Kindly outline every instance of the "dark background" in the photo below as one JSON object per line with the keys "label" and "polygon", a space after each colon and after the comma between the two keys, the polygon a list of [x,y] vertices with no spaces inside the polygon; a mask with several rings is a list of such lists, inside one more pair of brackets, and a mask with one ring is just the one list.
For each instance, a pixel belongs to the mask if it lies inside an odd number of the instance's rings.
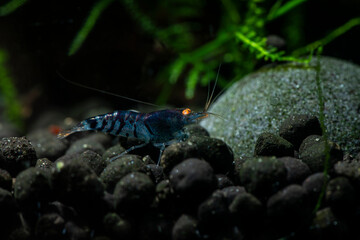
{"label": "dark background", "polygon": [[[163,86],[155,77],[157,73],[177,56],[169,49],[164,48],[152,36],[144,32],[137,22],[133,20],[120,1],[112,3],[103,13],[81,48],[75,55],[68,57],[67,53],[72,41],[83,24],[96,1],[82,0],[34,0],[28,2],[11,14],[0,18],[0,48],[6,50],[9,57],[7,65],[20,95],[28,97],[32,102],[33,111],[35,115],[47,108],[55,106],[71,106],[79,102],[94,96],[103,98],[111,102],[116,109],[126,109],[136,106],[134,103],[70,85],[58,76],[57,71],[70,80],[89,86],[145,101],[154,103]],[[360,0],[345,0],[339,1],[319,0],[309,1],[301,6],[302,22],[302,42],[309,43],[323,37],[352,18],[360,16]],[[360,28],[357,26],[325,47],[323,54],[336,57],[360,64],[359,48],[360,38]],[[199,13],[199,23],[208,25],[214,32],[203,32],[203,39],[210,39],[212,34],[216,33],[217,27],[221,18],[221,1],[208,1],[204,13]],[[192,105],[203,106],[206,99],[206,89],[199,88],[193,100],[187,100],[184,96],[184,82],[180,81],[177,87],[173,89],[168,104],[178,107]],[[281,18],[268,25],[268,34],[276,34],[282,37],[284,22],[288,18]],[[150,4],[139,2],[140,8],[144,14],[151,12],[154,17],[154,7],[161,1],[154,1]],[[156,16],[156,23],[161,26],[168,18],[166,11],[159,11]]]}

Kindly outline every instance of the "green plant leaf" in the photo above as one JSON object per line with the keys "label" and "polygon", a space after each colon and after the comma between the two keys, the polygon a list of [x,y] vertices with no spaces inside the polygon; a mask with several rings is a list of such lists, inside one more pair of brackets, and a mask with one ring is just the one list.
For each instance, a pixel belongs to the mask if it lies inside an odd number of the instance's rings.
{"label": "green plant leaf", "polygon": [[83,26],[79,31],[71,44],[71,45],[68,52],[68,56],[71,56],[76,53],[86,39],[88,35],[93,28],[96,22],[100,16],[103,11],[109,6],[109,4],[113,2],[115,0],[100,0],[95,4],[90,13]]}
{"label": "green plant leaf", "polygon": [[5,16],[13,12],[17,9],[23,5],[28,1],[26,0],[13,0],[9,2],[2,6],[0,6],[0,16]]}
{"label": "green plant leaf", "polygon": [[292,9],[301,4],[307,1],[308,0],[290,0],[282,6],[280,6],[280,5],[282,1],[277,1],[272,8],[269,13],[267,17],[267,20],[270,21],[275,19],[283,15],[288,12]]}
{"label": "green plant leaf", "polygon": [[195,91],[195,89],[199,79],[200,70],[202,70],[198,67],[195,67],[190,70],[186,84],[186,90],[185,94],[186,98],[190,99],[193,98]]}
{"label": "green plant leaf", "polygon": [[338,37],[342,35],[354,27],[360,25],[360,17],[356,18],[354,18],[350,20],[343,25],[333,31],[329,34],[323,38],[307,45],[292,52],[292,55],[296,56],[300,56],[308,53],[313,51],[321,46],[325,46],[326,45]]}
{"label": "green plant leaf", "polygon": [[24,125],[23,118],[21,112],[21,105],[18,99],[16,89],[13,83],[13,79],[11,78],[8,70],[6,66],[7,56],[6,52],[0,48],[0,90],[1,96],[4,102],[5,112],[5,116],[18,127],[23,130]]}

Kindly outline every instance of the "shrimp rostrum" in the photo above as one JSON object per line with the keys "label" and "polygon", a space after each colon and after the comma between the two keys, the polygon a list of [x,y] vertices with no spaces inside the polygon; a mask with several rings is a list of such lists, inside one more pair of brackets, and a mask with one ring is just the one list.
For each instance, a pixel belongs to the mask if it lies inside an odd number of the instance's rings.
{"label": "shrimp rostrum", "polygon": [[209,113],[205,110],[202,112],[193,112],[188,108],[184,108],[182,109],[169,109],[151,112],[149,113],[140,113],[133,111],[116,111],[109,113],[92,117],[82,121],[69,130],[61,132],[58,136],[60,138],[64,138],[75,132],[89,131],[91,130],[104,132],[115,136],[132,137],[143,141],[144,143],[132,147],[121,154],[111,159],[110,162],[133,150],[144,146],[150,144],[160,149],[160,158],[162,153],[167,145],[184,140],[187,136],[184,130],[184,127],[190,124],[196,123],[200,119],[208,117]]}

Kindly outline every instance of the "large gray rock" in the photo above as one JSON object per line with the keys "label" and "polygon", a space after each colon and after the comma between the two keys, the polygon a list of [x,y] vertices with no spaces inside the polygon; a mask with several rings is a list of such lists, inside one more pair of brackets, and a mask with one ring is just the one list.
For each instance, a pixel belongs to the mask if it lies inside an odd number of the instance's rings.
{"label": "large gray rock", "polygon": [[[213,105],[209,111],[223,116],[226,120],[214,117],[209,117],[200,123],[210,132],[211,136],[222,139],[233,149],[235,156],[251,156],[254,151],[255,141],[262,132],[267,131],[277,134],[280,123],[292,114],[311,114],[319,116],[319,102],[318,89],[316,81],[316,70],[317,60],[315,57],[308,67],[297,64],[286,64],[270,68],[264,68],[247,76],[230,87]],[[360,152],[360,67],[351,63],[328,57],[322,57],[320,61],[321,69],[319,73],[325,104],[325,123],[331,140],[338,143],[346,152],[355,153]]]}

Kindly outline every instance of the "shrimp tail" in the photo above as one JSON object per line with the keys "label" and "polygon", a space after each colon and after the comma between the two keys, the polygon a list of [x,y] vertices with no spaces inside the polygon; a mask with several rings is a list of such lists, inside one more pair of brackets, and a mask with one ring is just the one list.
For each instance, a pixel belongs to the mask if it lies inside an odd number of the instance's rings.
{"label": "shrimp tail", "polygon": [[81,126],[77,126],[73,128],[68,130],[64,130],[60,132],[57,136],[58,139],[63,139],[76,132],[86,131],[86,129],[85,129]]}

